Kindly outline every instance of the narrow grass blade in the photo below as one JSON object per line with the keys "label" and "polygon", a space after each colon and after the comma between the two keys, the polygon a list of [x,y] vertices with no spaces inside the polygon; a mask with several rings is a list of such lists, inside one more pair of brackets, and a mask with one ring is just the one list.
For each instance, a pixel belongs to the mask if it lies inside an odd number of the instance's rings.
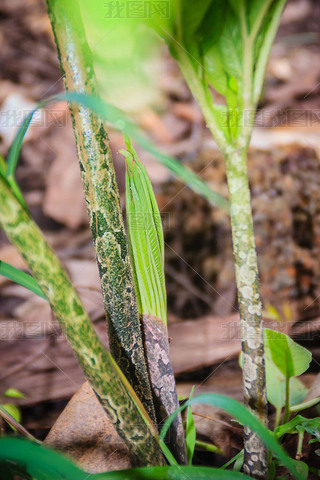
{"label": "narrow grass blade", "polygon": [[28,289],[40,297],[46,300],[46,298],[42,290],[34,278],[30,275],[24,272],[1,260],[0,261],[0,274],[13,281]]}
{"label": "narrow grass blade", "polygon": [[[191,410],[191,406],[190,404],[187,408],[186,434],[186,447],[187,451],[188,465],[192,465],[192,460],[193,458],[196,441],[196,431],[194,423],[193,415]],[[190,394],[189,399],[192,399],[194,390],[194,386],[193,386]]]}
{"label": "narrow grass blade", "polygon": [[34,113],[39,109],[51,103],[59,101],[66,100],[80,104],[86,107],[94,112],[109,123],[118,130],[126,132],[129,136],[135,139],[139,145],[147,151],[154,155],[157,160],[168,168],[177,178],[183,182],[190,188],[216,206],[228,213],[229,211],[228,201],[218,193],[212,190],[208,184],[201,179],[198,175],[171,156],[161,153],[158,149],[129,119],[125,113],[119,109],[103,101],[98,97],[82,94],[69,92],[54,96],[45,101],[40,103],[28,116],[24,121],[18,132],[10,149],[7,162],[7,175],[13,175],[16,167],[24,136],[27,130]]}
{"label": "narrow grass blade", "polygon": [[55,451],[41,445],[18,438],[0,438],[0,466],[7,467],[11,471],[18,472],[21,477],[27,479],[31,476],[38,480],[140,480],[209,480],[213,479],[226,480],[251,480],[248,476],[240,473],[213,468],[203,467],[184,467],[176,466],[154,467],[149,467],[95,474],[89,474],[78,467],[66,457]]}
{"label": "narrow grass blade", "polygon": [[196,403],[205,404],[218,407],[232,415],[241,423],[254,431],[273,454],[278,458],[279,462],[287,468],[294,476],[297,480],[303,480],[303,478],[297,469],[294,462],[285,452],[269,430],[261,424],[261,422],[240,403],[223,395],[211,393],[213,394],[203,394],[189,400],[173,414],[168,419],[165,423],[160,434],[160,442],[162,442],[171,423],[177,414],[190,405]]}
{"label": "narrow grass blade", "polygon": [[38,104],[25,118],[12,143],[7,157],[6,166],[6,176],[10,177],[14,176],[22,143],[26,133],[28,129],[32,119],[37,110],[41,109],[42,107],[46,105],[46,101],[45,101]]}

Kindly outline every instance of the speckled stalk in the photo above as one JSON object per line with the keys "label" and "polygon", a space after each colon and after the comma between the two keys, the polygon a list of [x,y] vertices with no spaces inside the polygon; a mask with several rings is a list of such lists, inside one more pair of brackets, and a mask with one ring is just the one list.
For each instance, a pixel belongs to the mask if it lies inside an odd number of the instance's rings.
{"label": "speckled stalk", "polygon": [[[178,396],[177,396],[175,380],[170,358],[168,335],[166,324],[156,316],[144,313],[141,317],[143,328],[144,342],[148,363],[148,367],[153,395],[153,399],[157,416],[157,421],[160,431],[166,419],[179,408]],[[171,424],[165,439],[168,446],[179,464],[187,464],[187,460],[184,429],[183,431],[181,414],[178,414]]]}
{"label": "speckled stalk", "polygon": [[0,175],[0,224],[11,242],[19,251],[42,289],[72,348],[82,369],[113,424],[129,449],[133,465],[153,465],[164,464],[164,459],[161,452],[156,431],[143,406],[110,354],[101,343],[83,306],[81,301],[69,280],[58,259],[45,240],[40,230],[27,213],[12,192],[6,181]]}
{"label": "speckled stalk", "polygon": [[[110,348],[113,356],[140,398],[152,420],[156,420],[144,353],[141,330],[130,262],[127,246],[122,214],[109,141],[104,123],[98,117],[83,106],[70,105],[74,131],[77,147],[85,196],[100,275],[102,289],[108,321]],[[91,52],[88,45],[77,0],[47,0],[48,9],[66,89],[80,93],[97,94],[96,78],[93,67]]]}
{"label": "speckled stalk", "polygon": [[[258,267],[253,226],[247,170],[247,160],[246,149],[241,154],[236,151],[226,156],[227,177],[228,181],[232,234],[240,317],[242,347],[243,357],[243,383],[245,403],[263,424],[267,425],[267,405],[265,376],[262,308],[259,289]],[[244,471],[249,475],[259,479],[265,479],[267,475],[267,451],[263,444],[253,431],[246,428],[244,442],[245,448]]]}
{"label": "speckled stalk", "polygon": [[[216,120],[212,107],[212,98],[207,93],[193,68],[188,56],[184,52],[179,50],[179,65],[192,93],[198,101],[209,128],[224,156],[226,163],[233,245],[240,316],[242,348],[244,358],[243,363],[243,383],[245,403],[256,416],[266,425],[267,421],[267,403],[265,377],[263,334],[263,325],[261,311],[261,303],[259,290],[258,267],[255,245],[247,170],[247,150],[250,137],[246,129],[238,140],[238,147],[228,143]],[[268,474],[267,463],[267,449],[256,436],[255,432],[245,429],[244,446],[244,469],[247,474],[259,479],[266,479]]]}

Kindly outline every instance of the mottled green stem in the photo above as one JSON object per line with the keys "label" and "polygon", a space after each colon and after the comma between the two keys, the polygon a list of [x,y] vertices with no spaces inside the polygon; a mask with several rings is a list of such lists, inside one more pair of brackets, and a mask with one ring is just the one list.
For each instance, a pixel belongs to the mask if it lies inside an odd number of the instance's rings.
{"label": "mottled green stem", "polygon": [[[154,422],[156,418],[154,411],[150,385],[145,358],[137,305],[117,185],[108,136],[103,121],[84,107],[70,105],[86,201],[100,275],[102,289],[108,321],[110,348],[113,356],[131,384]],[[77,0],[47,0],[48,9],[66,89],[87,94],[97,94],[97,84],[93,66],[91,52],[88,45]]]}
{"label": "mottled green stem", "polygon": [[[259,288],[258,268],[253,226],[247,170],[247,150],[251,132],[245,125],[236,146],[229,143],[220,130],[213,110],[211,93],[199,79],[188,56],[183,52],[179,50],[179,65],[192,92],[199,103],[209,128],[225,157],[228,183],[230,212],[237,287],[241,327],[241,334],[243,357],[243,385],[245,402],[253,413],[266,425],[267,421],[267,405],[264,358],[263,329]],[[245,429],[244,448],[244,469],[247,474],[259,479],[267,479],[267,449],[252,430]]]}
{"label": "mottled green stem", "polygon": [[75,354],[80,365],[108,415],[121,437],[128,445],[133,465],[156,465],[164,463],[156,431],[142,404],[110,354],[101,343],[83,306],[81,301],[69,280],[58,259],[45,240],[40,230],[15,196],[4,178],[0,174],[0,224],[11,242],[20,252],[48,300],[54,313],[60,324]]}
{"label": "mottled green stem", "polygon": [[[236,151],[226,157],[227,177],[228,181],[232,234],[240,317],[242,347],[243,357],[243,382],[245,402],[253,413],[257,416],[262,423],[267,424],[267,405],[265,376],[262,310],[259,288],[258,268],[255,244],[247,170],[247,160],[246,149],[240,153]],[[263,444],[253,431],[245,428],[245,453],[244,464],[246,473],[257,478],[266,478],[267,470],[267,451]]]}

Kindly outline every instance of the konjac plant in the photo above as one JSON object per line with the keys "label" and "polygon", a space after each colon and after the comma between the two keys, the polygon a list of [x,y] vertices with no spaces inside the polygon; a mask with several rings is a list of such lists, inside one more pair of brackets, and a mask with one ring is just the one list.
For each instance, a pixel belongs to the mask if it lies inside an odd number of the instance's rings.
{"label": "konjac plant", "polygon": [[[298,478],[306,478],[301,466],[289,458],[280,446],[276,436],[267,429],[264,342],[256,255],[247,172],[247,155],[255,112],[261,92],[267,60],[285,1],[219,1],[172,1],[170,18],[146,21],[166,41],[202,111],[208,126],[225,157],[229,192],[229,203],[241,324],[242,362],[245,406],[223,396],[214,394],[192,398],[179,408],[169,354],[166,321],[166,297],[163,268],[164,260],[163,237],[159,214],[149,179],[132,146],[128,134],[157,157],[192,188],[216,205],[226,209],[226,203],[195,175],[173,159],[160,153],[121,112],[100,100],[91,54],[77,0],[46,0],[67,93],[59,97],[69,100],[83,184],[104,299],[110,342],[111,354],[103,347],[77,294],[55,255],[32,219],[14,176],[23,137],[34,112],[27,118],[13,143],[6,160],[0,160],[0,222],[9,239],[21,252],[33,276],[16,271],[4,262],[0,266],[0,272],[31,289],[48,300],[68,339],[79,362],[102,406],[129,449],[132,465],[144,468],[89,476],[95,479],[132,478],[268,478],[268,460],[272,461],[272,454]],[[223,408],[245,425],[243,474],[228,470],[190,466],[195,435],[184,436],[180,411],[197,402],[207,403]],[[9,479],[16,473],[39,479],[86,478],[87,474],[60,455],[26,440],[1,439],[0,463]],[[126,133],[127,193],[128,243],[125,231],[105,120]],[[281,342],[289,341],[281,337],[274,347],[267,336],[266,348],[277,368],[288,373],[288,355],[278,364],[272,352]],[[168,365],[165,371],[159,370],[155,344]],[[135,228],[139,213],[148,213],[144,229]],[[291,374],[284,375],[287,395],[290,378],[303,372],[292,367]],[[286,394],[285,425],[292,407]],[[216,103],[216,92],[225,100]]]}

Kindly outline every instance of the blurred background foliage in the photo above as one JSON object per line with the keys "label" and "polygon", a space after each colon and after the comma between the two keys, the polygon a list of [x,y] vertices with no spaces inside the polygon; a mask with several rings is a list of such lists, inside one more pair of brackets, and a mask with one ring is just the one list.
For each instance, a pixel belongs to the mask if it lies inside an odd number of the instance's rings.
{"label": "blurred background foliage", "polygon": [[165,66],[163,62],[159,62],[159,57],[163,52],[163,46],[161,40],[153,30],[143,21],[139,19],[121,16],[117,18],[110,17],[108,4],[120,5],[124,2],[93,2],[89,0],[79,0],[89,45],[91,49],[101,96],[105,100],[128,112],[138,112],[147,105],[153,105],[159,109],[163,100],[159,83]]}

